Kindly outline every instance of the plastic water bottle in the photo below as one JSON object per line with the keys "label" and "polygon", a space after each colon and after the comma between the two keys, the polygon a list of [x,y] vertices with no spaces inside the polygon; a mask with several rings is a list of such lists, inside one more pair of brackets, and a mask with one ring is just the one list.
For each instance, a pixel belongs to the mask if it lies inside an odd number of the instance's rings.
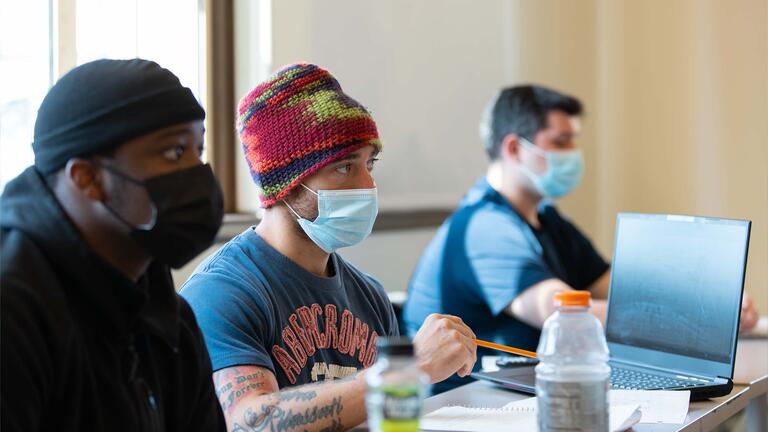
{"label": "plastic water bottle", "polygon": [[414,354],[413,344],[406,338],[380,338],[377,343],[378,349],[378,359],[366,375],[367,388],[366,399],[369,430],[375,432],[417,432],[419,428],[419,420],[421,415],[422,405],[428,383],[428,376],[418,368]]}
{"label": "plastic water bottle", "polygon": [[540,362],[536,369],[536,390],[538,402],[538,419],[539,431],[581,431],[608,432],[608,392],[610,372],[607,344],[601,324],[589,311],[591,296],[588,291],[568,291],[555,294],[556,312],[545,321],[537,351]]}

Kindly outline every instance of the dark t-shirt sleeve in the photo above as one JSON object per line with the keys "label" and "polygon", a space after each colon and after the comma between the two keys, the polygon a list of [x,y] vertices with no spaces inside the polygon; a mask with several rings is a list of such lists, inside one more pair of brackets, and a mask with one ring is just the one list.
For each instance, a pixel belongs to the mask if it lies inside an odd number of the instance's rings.
{"label": "dark t-shirt sleeve", "polygon": [[388,331],[388,336],[396,337],[400,335],[400,330],[398,321],[393,307],[390,302],[389,307],[389,319],[390,325]]}
{"label": "dark t-shirt sleeve", "polygon": [[494,316],[500,313],[524,290],[542,281],[555,277],[544,262],[541,254],[536,250],[535,237],[531,238],[525,235],[519,223],[512,219],[510,214],[489,209],[483,209],[476,212],[468,222],[466,235],[464,239],[470,267],[477,281],[479,292]]}
{"label": "dark t-shirt sleeve", "polygon": [[566,282],[574,288],[579,290],[587,289],[611,267],[599,253],[588,238],[572,223],[566,218],[562,217],[554,207],[547,207],[543,215],[546,219],[546,223],[551,224],[553,229],[552,234],[560,250],[556,251],[562,258],[561,259],[570,261],[565,264],[568,268],[568,274]]}
{"label": "dark t-shirt sleeve", "polygon": [[269,354],[267,337],[273,324],[268,321],[262,309],[270,306],[265,294],[266,290],[261,289],[253,280],[244,280],[235,273],[228,274],[220,268],[211,268],[193,275],[185,284],[180,293],[186,299],[193,310],[203,334],[210,357],[213,371],[237,365],[251,365],[269,368],[273,373],[275,369]]}
{"label": "dark t-shirt sleeve", "polygon": [[398,319],[393,306],[383,286],[380,281],[371,275],[360,270],[356,266],[337,255],[335,259],[337,263],[345,268],[345,275],[352,280],[357,280],[362,282],[361,290],[371,296],[372,303],[375,309],[375,317],[372,316],[368,318],[378,320],[385,331],[381,336],[399,336],[400,334]]}
{"label": "dark t-shirt sleeve", "polygon": [[380,282],[375,278],[368,274],[364,274],[368,283],[377,297],[377,307],[380,311],[379,316],[386,331],[386,336],[399,336],[400,334],[398,320],[393,306]]}
{"label": "dark t-shirt sleeve", "polygon": [[603,275],[610,267],[609,263],[605,261],[592,244],[576,227],[571,225],[571,229],[575,231],[575,237],[578,247],[578,254],[581,258],[581,265],[578,266],[578,283],[582,289],[587,289]]}

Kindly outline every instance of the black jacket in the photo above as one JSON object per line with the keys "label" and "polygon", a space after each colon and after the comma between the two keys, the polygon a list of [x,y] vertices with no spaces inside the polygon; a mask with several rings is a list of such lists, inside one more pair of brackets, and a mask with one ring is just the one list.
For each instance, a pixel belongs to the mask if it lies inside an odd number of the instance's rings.
{"label": "black jacket", "polygon": [[210,361],[200,332],[190,307],[175,292],[168,267],[153,264],[137,284],[129,281],[89,249],[40,175],[32,167],[7,185],[0,201],[0,387],[0,421],[2,432],[47,430],[66,431],[206,431],[225,430],[224,419],[213,389]]}

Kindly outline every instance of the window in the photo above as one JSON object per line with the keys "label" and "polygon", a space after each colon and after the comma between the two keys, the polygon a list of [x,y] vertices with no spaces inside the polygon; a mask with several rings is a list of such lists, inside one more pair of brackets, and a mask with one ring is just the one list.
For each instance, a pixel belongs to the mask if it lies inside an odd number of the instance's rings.
{"label": "window", "polygon": [[152,60],[175,73],[183,84],[191,89],[205,107],[206,84],[205,27],[203,0],[164,0],[160,2],[147,0],[0,0],[0,9],[15,11],[0,15],[0,188],[33,162],[32,141],[37,110],[48,89],[68,66],[78,65],[100,58],[112,58],[121,59],[139,57]]}
{"label": "window", "polygon": [[13,9],[13,13],[0,13],[0,189],[33,162],[32,142],[34,126],[37,110],[53,80],[53,60],[50,52],[51,40],[50,4],[48,0],[30,0],[26,1],[0,0],[0,10],[7,11]]}
{"label": "window", "polygon": [[154,61],[176,74],[184,85],[190,88],[198,99],[203,101],[205,93],[205,24],[201,0],[76,0],[76,60],[78,65],[101,58],[125,59],[139,57]]}

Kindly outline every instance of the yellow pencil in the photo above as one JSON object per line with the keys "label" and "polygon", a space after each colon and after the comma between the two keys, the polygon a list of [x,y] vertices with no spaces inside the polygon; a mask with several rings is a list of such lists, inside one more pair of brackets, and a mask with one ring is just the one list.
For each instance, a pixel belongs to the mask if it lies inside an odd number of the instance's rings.
{"label": "yellow pencil", "polygon": [[510,353],[530,358],[538,358],[535,352],[525,350],[495,343],[477,339],[474,339],[477,345],[492,349]]}

